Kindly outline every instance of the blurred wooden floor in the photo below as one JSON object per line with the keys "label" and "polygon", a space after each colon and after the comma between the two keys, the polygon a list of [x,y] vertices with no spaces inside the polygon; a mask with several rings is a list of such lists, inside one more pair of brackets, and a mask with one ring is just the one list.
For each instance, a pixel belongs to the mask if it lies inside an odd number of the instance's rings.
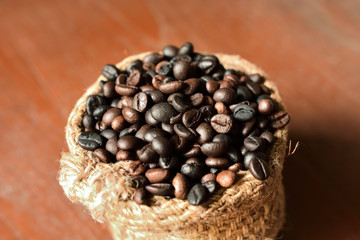
{"label": "blurred wooden floor", "polygon": [[64,147],[64,127],[69,113],[84,89],[96,79],[104,63],[116,63],[128,55],[150,50],[158,50],[168,43],[179,45],[186,41],[192,41],[198,51],[219,52],[239,54],[260,66],[276,81],[291,114],[291,139],[302,143],[294,156],[288,158],[284,172],[287,197],[287,221],[281,239],[304,239],[308,240],[331,239],[360,239],[360,125],[360,1],[300,1],[288,0],[266,1],[105,1],[90,1],[0,0],[0,212],[0,239],[70,239],[111,239],[106,227],[93,221],[83,207],[71,204],[64,195],[56,179],[59,163],[60,153]]}

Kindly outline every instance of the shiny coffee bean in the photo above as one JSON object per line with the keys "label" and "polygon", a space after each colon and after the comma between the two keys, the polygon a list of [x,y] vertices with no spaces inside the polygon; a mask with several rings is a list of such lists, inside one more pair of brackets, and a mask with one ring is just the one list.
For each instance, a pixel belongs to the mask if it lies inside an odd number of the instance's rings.
{"label": "shiny coffee bean", "polygon": [[114,158],[112,154],[106,150],[102,148],[99,148],[94,151],[94,154],[100,161],[104,163],[108,163],[112,162],[112,161]]}
{"label": "shiny coffee bean", "polygon": [[101,105],[97,107],[93,112],[93,117],[97,120],[101,120],[105,112],[109,110],[111,107],[108,105]]}
{"label": "shiny coffee bean", "polygon": [[160,157],[159,160],[159,166],[164,169],[175,170],[179,169],[181,164],[181,162],[180,158],[176,155],[175,156],[167,157]]}
{"label": "shiny coffee bean", "polygon": [[178,52],[178,55],[187,55],[191,56],[194,52],[194,48],[192,43],[188,42],[187,42],[183,44],[180,48]]}
{"label": "shiny coffee bean", "polygon": [[237,120],[241,122],[247,122],[253,119],[255,115],[256,112],[254,108],[248,105],[244,104],[239,104],[234,110],[233,117]]}
{"label": "shiny coffee bean", "polygon": [[171,172],[167,169],[158,168],[154,168],[152,169],[148,169],[145,174],[150,183],[159,183],[164,182],[170,178],[170,176]]}
{"label": "shiny coffee bean", "polygon": [[217,190],[218,186],[217,182],[214,180],[208,180],[210,181],[203,182],[202,185],[203,186],[207,189],[210,194],[212,194]]}
{"label": "shiny coffee bean", "polygon": [[147,168],[145,164],[139,161],[135,161],[130,163],[128,171],[129,171],[130,175],[135,176],[144,174],[146,172]]}
{"label": "shiny coffee bean", "polygon": [[161,157],[170,157],[173,153],[174,151],[173,146],[169,140],[168,139],[168,138],[162,136],[158,136],[154,138],[151,143],[152,149]]}
{"label": "shiny coffee bean", "polygon": [[200,146],[192,146],[192,147],[187,150],[188,151],[183,152],[183,156],[186,158],[190,158],[197,157],[201,154],[202,154]]}
{"label": "shiny coffee bean", "polygon": [[153,150],[151,144],[148,144],[146,145],[140,149],[136,151],[136,154],[138,158],[141,162],[148,163],[156,162],[157,161],[159,157],[157,153]]}
{"label": "shiny coffee bean", "polygon": [[134,200],[137,204],[142,205],[147,204],[148,200],[148,192],[144,189],[146,188],[140,188],[136,189],[136,190],[134,194]]}
{"label": "shiny coffee bean", "polygon": [[165,75],[157,74],[152,78],[152,84],[155,89],[159,89],[160,85],[164,82],[163,81],[166,77]]}
{"label": "shiny coffee bean", "polygon": [[256,119],[253,119],[247,122],[243,123],[243,127],[241,131],[241,134],[244,136],[248,136],[251,132],[252,131],[254,126],[256,122]]}
{"label": "shiny coffee bean", "polygon": [[264,131],[266,132],[262,132],[260,136],[260,137],[264,139],[269,143],[273,143],[273,142],[275,138],[273,134],[274,133],[272,133],[269,131]]}
{"label": "shiny coffee bean", "polygon": [[163,55],[167,58],[170,59],[174,57],[178,54],[178,50],[179,50],[178,48],[172,45],[168,45],[164,47],[162,53],[163,51]]}
{"label": "shiny coffee bean", "polygon": [[172,81],[170,82],[164,82],[159,86],[159,90],[164,93],[166,94],[170,94],[181,91],[184,85],[185,84],[181,81]]}
{"label": "shiny coffee bean", "polygon": [[224,157],[216,157],[218,158],[212,157],[208,157],[210,158],[206,158],[205,163],[208,167],[218,168],[225,169],[230,166],[230,162],[228,158]]}
{"label": "shiny coffee bean", "polygon": [[236,87],[236,95],[239,102],[245,101],[249,101],[252,97],[253,96],[249,89],[247,87],[239,85],[239,86]]}
{"label": "shiny coffee bean", "polygon": [[217,136],[216,134],[212,140],[214,142],[224,142],[228,144],[229,145],[233,142],[232,137],[230,135],[224,134],[217,134]]}
{"label": "shiny coffee bean", "polygon": [[122,84],[120,84],[115,86],[115,90],[119,95],[124,96],[134,96],[139,90],[139,88],[135,86],[133,86]]}
{"label": "shiny coffee bean", "polygon": [[119,75],[120,71],[115,65],[110,64],[106,64],[103,68],[102,71],[102,75],[109,80],[114,81],[118,75]]}
{"label": "shiny coffee bean", "polygon": [[118,135],[118,133],[112,129],[107,129],[103,130],[100,134],[102,136],[107,139],[109,139]]}
{"label": "shiny coffee bean", "polygon": [[201,144],[208,142],[210,142],[213,138],[215,134],[215,132],[211,126],[207,123],[202,122],[196,129],[197,134],[198,132],[198,138],[197,142]]}
{"label": "shiny coffee bean", "polygon": [[231,116],[224,114],[216,114],[211,118],[210,123],[214,130],[219,133],[226,133],[230,132],[231,129],[233,124],[233,120],[232,120]]}
{"label": "shiny coffee bean", "polygon": [[268,172],[270,171],[268,166],[266,162],[262,160],[257,158],[252,158],[249,164],[249,170],[250,172],[254,177],[255,178],[259,180],[264,180],[268,178],[270,173]]}
{"label": "shiny coffee bean", "polygon": [[92,115],[94,111],[98,106],[105,105],[107,104],[107,101],[105,97],[98,95],[91,95],[87,98],[86,105],[87,114]]}
{"label": "shiny coffee bean", "polygon": [[167,135],[167,133],[161,129],[159,128],[151,128],[149,129],[148,129],[144,135],[144,140],[148,142],[151,142],[155,137],[160,136],[166,137]]}
{"label": "shiny coffee bean", "polygon": [[136,188],[136,189],[139,188],[145,187],[148,183],[148,181],[146,177],[142,175],[138,175],[136,176],[132,176],[130,179],[131,187]]}
{"label": "shiny coffee bean", "polygon": [[170,75],[172,73],[172,69],[173,67],[172,63],[166,62],[161,62],[157,64],[155,70],[158,74],[165,75]]}
{"label": "shiny coffee bean", "polygon": [[127,135],[120,138],[119,139],[117,143],[118,148],[122,150],[133,150],[137,149],[142,145],[142,141],[134,136],[130,135]]}
{"label": "shiny coffee bean", "polygon": [[96,119],[92,118],[94,117],[88,114],[85,114],[83,118],[82,123],[84,128],[94,129],[96,121],[94,120]]}
{"label": "shiny coffee bean", "polygon": [[110,98],[114,98],[117,94],[115,90],[115,82],[111,81],[107,81],[109,82],[105,82],[103,86],[103,92],[105,97]]}
{"label": "shiny coffee bean", "polygon": [[172,181],[172,184],[174,188],[174,193],[175,197],[179,199],[184,200],[187,198],[189,190],[190,190],[190,182],[186,176],[184,174],[180,173],[176,173],[176,174]]}
{"label": "shiny coffee bean", "polygon": [[209,174],[204,174],[206,175],[202,176],[200,183],[201,182],[202,184],[208,181],[215,181],[216,179],[216,174],[212,173],[207,173]]}
{"label": "shiny coffee bean", "polygon": [[206,89],[208,93],[213,94],[215,91],[219,89],[220,85],[218,81],[212,79],[206,82]]}
{"label": "shiny coffee bean", "polygon": [[239,162],[235,163],[228,167],[228,171],[229,170],[233,172],[236,173],[243,169],[243,164]]}
{"label": "shiny coffee bean", "polygon": [[234,103],[236,99],[236,95],[235,91],[231,88],[223,88],[216,90],[213,95],[213,99],[217,102],[222,102],[229,105]]}
{"label": "shiny coffee bean", "polygon": [[175,110],[177,110],[179,112],[185,112],[191,109],[192,105],[191,104],[185,97],[181,97],[177,95],[175,95],[172,99],[171,103]]}
{"label": "shiny coffee bean", "polygon": [[191,128],[196,128],[199,124],[201,120],[201,114],[199,110],[195,109],[191,109],[191,110],[185,112],[182,116],[182,123],[186,126],[184,127]]}
{"label": "shiny coffee bean", "polygon": [[187,79],[188,76],[190,72],[190,63],[187,61],[178,61],[174,63],[173,68],[173,74],[175,78],[179,80],[183,80]]}
{"label": "shiny coffee bean", "polygon": [[120,131],[124,129],[126,126],[126,122],[123,116],[119,115],[115,117],[111,123],[111,125],[112,129],[116,131]]}
{"label": "shiny coffee bean", "polygon": [[119,138],[120,138],[127,135],[135,135],[138,130],[140,129],[141,125],[140,123],[136,123],[132,125],[131,126],[120,131]]}
{"label": "shiny coffee bean", "polygon": [[149,110],[145,112],[145,121],[148,125],[153,126],[155,126],[159,124],[160,122],[153,118],[152,114],[151,113],[151,109],[149,109]]}
{"label": "shiny coffee bean", "polygon": [[228,148],[228,144],[223,142],[207,142],[209,143],[205,143],[201,146],[201,150],[203,154],[209,157],[218,157],[226,153],[226,152]]}
{"label": "shiny coffee bean", "polygon": [[287,125],[290,121],[290,117],[288,113],[284,111],[280,111],[270,116],[269,119],[271,121],[270,126],[275,129],[278,129],[283,127]]}
{"label": "shiny coffee bean", "polygon": [[174,193],[174,188],[171,184],[167,183],[155,183],[148,185],[145,187],[147,191],[153,194],[153,195],[164,196],[172,196]]}
{"label": "shiny coffee bean", "polygon": [[133,97],[127,96],[122,96],[118,102],[116,107],[122,109],[125,107],[132,107],[133,101]]}
{"label": "shiny coffee bean", "polygon": [[136,111],[141,112],[145,112],[149,104],[149,97],[146,93],[142,92],[140,92],[136,94],[133,99],[132,106]]}
{"label": "shiny coffee bean", "polygon": [[144,137],[147,131],[152,128],[152,126],[148,124],[144,124],[146,125],[142,125],[138,131],[136,132],[135,137],[139,138],[140,139],[145,140],[145,138]]}
{"label": "shiny coffee bean", "polygon": [[229,111],[225,104],[222,102],[217,102],[214,106],[218,114],[229,114]]}
{"label": "shiny coffee bean", "polygon": [[118,108],[111,108],[105,112],[102,117],[102,122],[106,124],[108,126],[110,126],[113,120],[116,116],[121,115],[121,110]]}
{"label": "shiny coffee bean", "polygon": [[197,78],[190,78],[186,80],[185,79],[183,89],[183,93],[187,95],[191,95],[195,93],[198,89],[200,85],[200,80]]}
{"label": "shiny coffee bean", "polygon": [[223,170],[217,175],[216,180],[222,187],[229,187],[234,184],[236,178],[236,174],[233,172],[229,170]]}
{"label": "shiny coffee bean", "polygon": [[231,161],[235,163],[240,162],[242,158],[241,155],[240,151],[238,149],[234,147],[230,147],[227,151],[226,154],[227,158],[231,160]]}
{"label": "shiny coffee bean", "polygon": [[181,173],[182,173],[191,179],[195,179],[193,180],[200,179],[202,177],[203,173],[203,167],[201,165],[193,164],[183,164],[181,167]]}
{"label": "shiny coffee bean", "polygon": [[178,113],[170,104],[166,102],[161,102],[163,103],[158,103],[153,106],[150,110],[151,112],[151,116],[156,120],[160,122],[169,123],[171,118],[177,115]]}
{"label": "shiny coffee bean", "polygon": [[116,136],[111,138],[106,142],[105,149],[114,155],[116,155],[117,151],[118,151],[117,142],[118,138]]}
{"label": "shiny coffee bean", "polygon": [[199,111],[201,112],[202,117],[205,122],[210,123],[212,116],[216,115],[217,113],[216,109],[212,106],[210,105],[206,105],[201,107],[200,107]]}
{"label": "shiny coffee bean", "polygon": [[246,152],[244,156],[244,161],[243,159],[244,167],[245,169],[249,169],[250,162],[252,159],[256,159],[260,161],[261,160],[266,161],[267,157],[264,153],[260,152]]}
{"label": "shiny coffee bean", "polygon": [[249,89],[251,93],[255,95],[259,95],[261,92],[261,90],[260,85],[254,82],[250,81],[246,81],[245,83],[247,88]]}
{"label": "shiny coffee bean", "polygon": [[175,124],[174,126],[174,130],[177,135],[181,138],[185,139],[186,140],[190,140],[195,138],[196,134],[194,131],[194,130],[186,128],[183,124]]}
{"label": "shiny coffee bean", "polygon": [[163,56],[160,54],[156,52],[149,54],[144,57],[143,62],[146,63],[150,62],[151,63],[155,64],[155,65],[163,59]]}
{"label": "shiny coffee bean", "polygon": [[86,131],[88,132],[83,132],[79,135],[78,142],[80,146],[86,150],[90,150],[93,151],[98,148],[100,148],[105,145],[105,138],[104,138],[99,134],[94,132]]}
{"label": "shiny coffee bean", "polygon": [[249,80],[253,81],[252,82],[260,84],[264,82],[264,77],[260,76],[262,75],[256,74],[252,74],[248,76]]}
{"label": "shiny coffee bean", "polygon": [[268,115],[272,114],[275,108],[275,107],[272,101],[268,99],[262,99],[258,104],[258,111],[259,113],[264,115]]}
{"label": "shiny coffee bean", "polygon": [[134,160],[135,158],[132,152],[125,150],[119,150],[116,154],[116,160],[119,161],[130,160]]}
{"label": "shiny coffee bean", "polygon": [[249,136],[244,139],[244,145],[248,151],[254,151],[262,149],[262,148],[264,145],[264,140],[262,138],[254,136]]}
{"label": "shiny coffee bean", "polygon": [[134,86],[135,86],[139,85],[142,79],[141,75],[141,71],[138,69],[132,69],[130,72],[129,76],[128,76],[126,81],[127,83],[127,85]]}
{"label": "shiny coffee bean", "polygon": [[192,106],[197,107],[201,106],[205,98],[203,94],[201,93],[196,93],[192,95],[191,94],[190,99]]}
{"label": "shiny coffee bean", "polygon": [[130,70],[136,69],[141,70],[143,65],[143,62],[142,61],[138,59],[139,60],[135,60],[130,63],[126,68],[126,71],[128,74],[132,71]]}
{"label": "shiny coffee bean", "polygon": [[206,198],[208,194],[208,190],[202,185],[198,183],[193,186],[189,192],[188,195],[187,199],[190,204],[193,205],[199,205],[206,200]]}

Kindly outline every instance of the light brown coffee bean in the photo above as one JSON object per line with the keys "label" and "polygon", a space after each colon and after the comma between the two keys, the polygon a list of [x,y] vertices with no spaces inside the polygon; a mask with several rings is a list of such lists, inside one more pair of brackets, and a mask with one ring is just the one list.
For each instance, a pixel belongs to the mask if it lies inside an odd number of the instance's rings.
{"label": "light brown coffee bean", "polygon": [[188,193],[190,189],[190,182],[187,177],[183,174],[181,173],[177,173],[174,178],[172,182],[172,184],[175,190],[174,189],[174,194],[176,198],[183,200],[185,200],[187,197]]}
{"label": "light brown coffee bean", "polygon": [[234,184],[236,176],[237,175],[233,172],[229,170],[223,170],[217,175],[216,180],[222,187],[229,187]]}
{"label": "light brown coffee bean", "polygon": [[164,182],[169,179],[171,172],[167,169],[158,168],[154,168],[152,169],[148,169],[145,174],[150,183],[159,183]]}

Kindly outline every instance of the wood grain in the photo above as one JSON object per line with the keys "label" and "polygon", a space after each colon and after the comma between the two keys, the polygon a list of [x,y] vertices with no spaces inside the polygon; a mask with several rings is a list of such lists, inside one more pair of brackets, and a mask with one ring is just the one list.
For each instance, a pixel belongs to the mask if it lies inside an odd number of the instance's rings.
{"label": "wood grain", "polygon": [[158,50],[168,43],[180,45],[186,41],[192,41],[198,51],[217,52],[239,54],[263,68],[278,85],[292,117],[290,138],[301,143],[295,155],[288,158],[284,172],[287,197],[288,221],[282,234],[283,239],[360,239],[360,187],[360,156],[358,148],[360,144],[360,96],[359,64],[360,60],[360,1],[303,1],[287,0],[265,1],[187,1],[183,0],[169,1],[90,1],[0,0],[0,129],[1,133],[0,144],[1,161],[0,170],[0,239],[112,239],[105,226],[94,222],[82,206],[73,205],[64,195],[56,179],[60,154],[64,146],[64,127],[69,113],[82,92],[96,79],[104,63],[115,63],[129,55],[151,50]]}

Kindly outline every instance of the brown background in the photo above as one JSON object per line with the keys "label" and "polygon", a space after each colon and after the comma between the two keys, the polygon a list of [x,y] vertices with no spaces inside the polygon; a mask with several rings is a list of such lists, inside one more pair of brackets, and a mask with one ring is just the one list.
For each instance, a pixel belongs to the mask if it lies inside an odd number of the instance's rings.
{"label": "brown background", "polygon": [[287,198],[288,221],[282,234],[283,239],[360,239],[360,158],[359,154],[360,140],[360,72],[360,1],[354,1],[183,1],[88,1],[82,0],[56,1],[36,0],[32,1],[0,0],[0,235],[0,239],[111,239],[105,226],[94,222],[83,207],[71,204],[64,195],[56,179],[59,163],[60,153],[64,147],[64,128],[68,115],[76,101],[87,87],[96,79],[104,63],[116,63],[128,55],[150,50],[158,50],[168,43],[180,45],[186,41],[192,41],[197,51],[220,52],[240,55],[262,67],[278,85],[292,117],[291,128],[291,140],[302,142],[296,154],[288,159],[284,173]]}

